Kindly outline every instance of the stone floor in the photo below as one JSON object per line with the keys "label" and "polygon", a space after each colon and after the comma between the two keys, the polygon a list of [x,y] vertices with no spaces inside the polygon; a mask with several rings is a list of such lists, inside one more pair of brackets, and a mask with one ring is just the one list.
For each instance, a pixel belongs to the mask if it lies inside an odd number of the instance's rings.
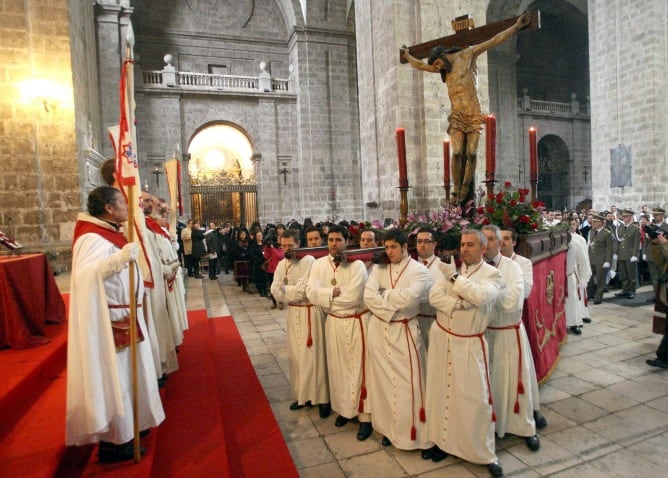
{"label": "stone floor", "polygon": [[[653,358],[660,336],[651,333],[652,305],[632,308],[616,305],[604,300],[603,304],[589,306],[593,323],[586,325],[581,336],[569,335],[561,350],[561,358],[555,370],[541,387],[541,410],[550,425],[540,433],[541,449],[537,452],[529,451],[523,440],[512,436],[496,441],[497,454],[506,476],[529,477],[659,477],[668,469],[668,370],[654,369],[645,364],[646,358]],[[419,452],[403,452],[380,444],[381,437],[376,433],[364,443],[356,440],[356,423],[339,429],[334,426],[335,413],[327,419],[319,418],[317,408],[289,411],[291,400],[287,371],[285,310],[270,309],[271,301],[258,295],[242,292],[229,275],[222,274],[216,281],[188,279],[188,309],[206,308],[210,318],[231,314],[234,318],[301,476],[334,478],[380,476],[384,478],[413,476],[426,477],[460,477],[489,476],[486,467],[473,465],[451,457],[439,463],[421,460]]]}

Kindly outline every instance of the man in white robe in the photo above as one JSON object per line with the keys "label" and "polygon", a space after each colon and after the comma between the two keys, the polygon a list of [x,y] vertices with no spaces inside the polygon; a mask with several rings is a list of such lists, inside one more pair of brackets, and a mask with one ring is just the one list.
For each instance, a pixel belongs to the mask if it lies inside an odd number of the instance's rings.
{"label": "man in white robe", "polygon": [[503,285],[492,313],[486,335],[489,344],[490,374],[496,419],[495,426],[496,434],[501,438],[510,433],[524,438],[528,448],[535,452],[540,448],[540,444],[533,415],[533,395],[532,387],[538,387],[529,341],[522,319],[522,313],[524,298],[524,280],[522,271],[517,263],[500,253],[501,231],[496,225],[486,225],[481,229],[487,240],[485,259],[497,268],[502,275]]}
{"label": "man in white robe", "polygon": [[436,318],[436,310],[429,303],[429,292],[434,282],[437,275],[444,274],[448,277],[457,271],[454,262],[450,264],[443,262],[434,254],[436,241],[432,230],[428,228],[422,228],[417,231],[416,246],[418,259],[429,271],[430,277],[423,292],[420,305],[420,310],[418,316],[418,321],[426,349],[428,350],[430,330]]}
{"label": "man in white robe", "polygon": [[[287,336],[289,375],[292,392],[295,401],[290,406],[290,410],[298,410],[307,405],[318,405],[320,418],[327,418],[331,411],[325,345],[325,325],[324,314],[321,308],[308,302],[306,295],[306,285],[312,264],[316,261],[313,256],[308,255],[300,259],[284,258],[278,263],[271,286],[271,293],[277,301],[287,303]],[[279,239],[282,250],[287,253],[300,245],[298,230],[292,229],[284,232]]]}
{"label": "man in white robe", "polygon": [[334,423],[338,427],[342,427],[352,418],[358,417],[360,425],[357,437],[360,441],[366,440],[372,433],[371,412],[367,397],[367,357],[366,342],[368,315],[363,303],[363,294],[367,276],[366,268],[362,261],[354,261],[350,263],[339,262],[336,258],[345,250],[349,232],[344,228],[337,226],[331,226],[328,231],[327,240],[329,254],[316,260],[312,266],[306,290],[310,303],[321,307],[327,315],[325,322],[325,335],[331,406],[339,415]]}
{"label": "man in white robe", "polygon": [[157,206],[152,195],[146,192],[142,192],[142,205],[145,217],[147,229],[144,244],[144,250],[149,260],[153,278],[153,283],[149,291],[151,314],[158,344],[161,366],[161,385],[166,379],[168,374],[178,370],[178,360],[176,354],[176,345],[172,331],[167,304],[167,290],[164,278],[164,270],[157,243],[156,232],[152,229],[160,230],[159,226],[151,219],[153,208]]}
{"label": "man in white robe", "polygon": [[501,275],[497,269],[484,262],[483,256],[486,246],[486,238],[479,230],[468,230],[462,231],[460,254],[463,263],[459,272],[447,277],[438,277],[430,292],[430,302],[437,310],[437,318],[432,328],[427,363],[427,380],[426,408],[428,431],[428,438],[435,443],[435,447],[422,453],[423,458],[439,462],[451,454],[473,463],[487,465],[493,476],[502,476],[503,472],[495,454],[494,423],[493,405],[489,380],[487,343],[484,334],[502,282]]}
{"label": "man in white robe", "polygon": [[383,435],[382,446],[393,444],[400,450],[429,449],[434,445],[427,440],[424,402],[426,363],[426,351],[417,319],[421,298],[430,278],[426,267],[409,257],[406,233],[396,229],[388,232],[384,239],[384,244],[390,263],[374,266],[365,286],[364,299],[371,314],[368,328],[369,398],[373,412],[372,421],[374,429]]}
{"label": "man in white robe", "polygon": [[570,332],[580,336],[582,329],[585,307],[585,300],[586,287],[591,277],[591,266],[589,262],[586,240],[576,233],[578,227],[578,223],[577,219],[570,219],[569,224],[570,240],[568,246],[566,266],[567,282],[567,293],[565,303],[565,308],[566,326]]}
{"label": "man in white robe", "polygon": [[[515,249],[517,245],[517,232],[513,229],[505,228],[501,230],[502,239],[501,244],[501,252],[504,256],[509,258],[519,265],[522,271],[524,280],[524,301],[526,302],[533,289],[533,265],[531,260],[516,253]],[[544,429],[547,425],[547,421],[540,411],[540,404],[539,391],[535,369],[535,365],[532,359],[531,364],[532,370],[530,374],[532,378],[531,392],[533,396],[532,401],[534,408],[533,416],[537,429]]]}
{"label": "man in white robe", "polygon": [[[143,279],[135,261],[139,254],[139,247],[136,243],[128,244],[120,229],[120,225],[127,220],[128,208],[122,193],[115,188],[103,186],[91,191],[88,200],[88,213],[79,213],[74,235],[68,332],[67,394],[66,417],[66,445],[82,445],[100,441],[99,459],[104,462],[129,460],[134,457],[132,442],[134,436],[131,382],[130,349],[123,343],[115,344],[112,322],[121,323],[129,315],[130,293],[137,297],[137,325],[142,337],[148,336],[141,305],[143,294]],[[137,342],[138,425],[141,431],[158,426],[164,419],[149,340]],[[129,266],[136,270],[136,291],[129,291]]]}

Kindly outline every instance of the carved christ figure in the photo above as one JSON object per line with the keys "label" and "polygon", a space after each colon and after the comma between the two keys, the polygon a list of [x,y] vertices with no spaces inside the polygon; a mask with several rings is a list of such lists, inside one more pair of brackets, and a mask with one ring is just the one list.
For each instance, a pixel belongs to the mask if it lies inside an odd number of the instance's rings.
{"label": "carved christ figure", "polygon": [[451,104],[451,113],[448,118],[449,124],[448,133],[451,137],[452,151],[453,204],[463,204],[473,198],[473,182],[476,166],[476,157],[482,124],[484,120],[477,92],[477,57],[482,53],[504,42],[531,22],[531,13],[527,12],[520,16],[512,26],[498,33],[488,40],[465,48],[454,47],[447,50],[440,44],[430,50],[427,64],[412,56],[406,46],[401,47],[401,57],[417,69],[429,72],[440,73],[442,80],[446,85]]}

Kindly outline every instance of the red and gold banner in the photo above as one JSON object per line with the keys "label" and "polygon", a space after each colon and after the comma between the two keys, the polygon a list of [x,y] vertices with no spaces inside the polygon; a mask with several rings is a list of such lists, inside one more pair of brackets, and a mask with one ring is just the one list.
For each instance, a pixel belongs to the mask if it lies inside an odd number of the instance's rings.
{"label": "red and gold banner", "polygon": [[533,264],[533,274],[534,282],[531,294],[525,302],[523,313],[523,319],[531,347],[538,381],[541,382],[547,378],[556,365],[559,357],[559,346],[566,336],[565,313],[566,275],[566,252],[564,251]]}

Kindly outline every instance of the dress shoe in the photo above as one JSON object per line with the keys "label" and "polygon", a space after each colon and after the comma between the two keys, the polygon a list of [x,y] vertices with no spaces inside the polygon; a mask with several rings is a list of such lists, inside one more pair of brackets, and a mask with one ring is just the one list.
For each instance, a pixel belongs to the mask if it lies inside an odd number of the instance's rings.
{"label": "dress shoe", "polygon": [[539,450],[540,446],[540,442],[538,437],[539,436],[535,435],[530,437],[526,437],[525,439],[527,446],[530,450],[535,451]]}
{"label": "dress shoe", "polygon": [[581,327],[579,326],[570,326],[569,329],[571,332],[577,335],[581,335],[582,334]]}
{"label": "dress shoe", "polygon": [[657,358],[658,359],[650,359],[646,360],[646,363],[651,366],[665,369],[668,368],[668,362],[662,360]]}
{"label": "dress shoe", "polygon": [[331,406],[330,402],[325,404],[319,404],[319,414],[320,418],[324,419],[328,417],[330,417],[329,416],[331,412]]}
{"label": "dress shoe", "polygon": [[358,441],[363,441],[367,439],[371,436],[373,430],[372,425],[370,422],[361,422],[357,436]]}
{"label": "dress shoe", "polygon": [[628,293],[626,297],[629,299],[633,299],[635,298],[635,294],[633,293]]}
{"label": "dress shoe", "polygon": [[[120,445],[118,445],[108,442],[101,441],[99,445],[98,454],[98,458],[101,463],[112,463],[126,461],[134,459],[134,452],[133,439],[128,442]],[[140,447],[140,455],[144,455],[146,451],[145,447]]]}
{"label": "dress shoe", "polygon": [[296,401],[292,403],[289,408],[294,411],[301,409],[305,407],[305,405],[301,405],[297,402],[299,401]]}
{"label": "dress shoe", "polygon": [[384,447],[388,447],[392,445],[391,441],[386,437],[384,436],[381,441],[381,445]]}
{"label": "dress shoe", "polygon": [[533,415],[537,430],[538,429],[542,429],[546,427],[547,425],[547,421],[540,411],[534,409],[533,414]]}
{"label": "dress shoe", "polygon": [[602,300],[598,299],[594,300],[593,303],[594,305],[598,305],[602,303]]}
{"label": "dress shoe", "polygon": [[489,471],[492,476],[496,478],[501,477],[503,477],[503,472],[502,468],[498,462],[496,462],[487,465]]}
{"label": "dress shoe", "polygon": [[349,419],[340,415],[336,418],[335,422],[335,426],[338,427],[342,427],[346,425],[348,423]]}
{"label": "dress shoe", "polygon": [[194,278],[197,279],[203,279],[203,276],[201,275],[195,275]]}
{"label": "dress shoe", "polygon": [[421,451],[421,456],[423,460],[431,460],[433,455],[433,450],[437,448],[435,445],[434,447],[427,449]]}
{"label": "dress shoe", "polygon": [[615,293],[614,296],[617,297],[627,297],[628,295],[629,294],[625,291],[620,291],[622,292]]}
{"label": "dress shoe", "polygon": [[592,321],[590,317],[583,317],[582,320],[585,323],[591,323]]}
{"label": "dress shoe", "polygon": [[431,461],[435,462],[439,462],[447,458],[448,454],[436,446],[432,449]]}

